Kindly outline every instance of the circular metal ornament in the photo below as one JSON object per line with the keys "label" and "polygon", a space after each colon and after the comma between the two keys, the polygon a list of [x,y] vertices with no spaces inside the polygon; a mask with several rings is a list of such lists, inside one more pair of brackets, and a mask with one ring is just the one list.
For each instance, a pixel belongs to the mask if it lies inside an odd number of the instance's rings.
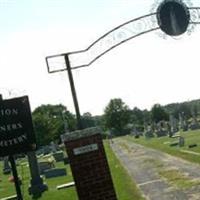
{"label": "circular metal ornament", "polygon": [[182,1],[178,0],[164,0],[159,6],[157,10],[157,18],[158,24],[161,30],[168,35],[173,36],[178,36],[186,32],[190,21],[190,14],[189,10],[185,4]]}

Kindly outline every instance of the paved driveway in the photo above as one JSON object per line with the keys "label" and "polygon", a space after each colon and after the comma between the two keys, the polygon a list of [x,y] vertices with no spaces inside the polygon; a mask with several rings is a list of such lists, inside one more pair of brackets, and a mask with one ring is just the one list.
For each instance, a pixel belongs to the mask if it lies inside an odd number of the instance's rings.
{"label": "paved driveway", "polygon": [[[134,143],[123,138],[117,138],[111,145],[116,155],[127,170],[130,175],[134,180],[140,189],[142,193],[147,200],[200,200],[200,165],[194,164],[184,160],[156,150],[145,147]],[[179,174],[179,176],[183,177],[183,181],[176,181],[176,179],[171,183],[170,176],[170,172],[172,177],[177,175],[175,174]],[[162,174],[167,172],[169,178]],[[184,182],[184,186],[179,184]]]}

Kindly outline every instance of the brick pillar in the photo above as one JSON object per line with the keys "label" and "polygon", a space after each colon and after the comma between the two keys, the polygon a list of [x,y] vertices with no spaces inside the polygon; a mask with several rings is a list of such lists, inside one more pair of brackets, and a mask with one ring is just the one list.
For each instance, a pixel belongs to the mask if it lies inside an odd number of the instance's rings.
{"label": "brick pillar", "polygon": [[85,129],[80,131],[76,131],[71,133],[64,136],[66,149],[68,154],[72,172],[74,179],[78,195],[80,200],[117,200],[109,168],[100,132],[100,130],[96,128],[91,128],[89,129]]}

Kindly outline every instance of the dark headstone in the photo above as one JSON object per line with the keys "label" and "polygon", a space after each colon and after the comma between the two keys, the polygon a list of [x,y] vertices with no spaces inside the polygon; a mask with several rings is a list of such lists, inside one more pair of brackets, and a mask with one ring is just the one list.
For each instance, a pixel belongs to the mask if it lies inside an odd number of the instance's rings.
{"label": "dark headstone", "polygon": [[69,164],[69,158],[67,157],[65,157],[63,158],[64,164],[65,165]]}
{"label": "dark headstone", "polygon": [[152,130],[148,130],[144,132],[145,137],[148,138],[153,138],[154,136],[153,131]]}
{"label": "dark headstone", "polygon": [[156,131],[157,138],[158,137],[163,137],[168,135],[167,131],[163,130],[158,130],[160,131]]}
{"label": "dark headstone", "polygon": [[45,170],[44,173],[45,178],[49,179],[47,178],[53,178],[61,176],[66,176],[67,174],[66,169],[64,168],[57,168],[59,169],[55,168],[53,169]]}
{"label": "dark headstone", "polygon": [[192,130],[196,130],[200,128],[199,124],[197,123],[192,123],[190,126],[191,131]]}
{"label": "dark headstone", "polygon": [[191,144],[187,146],[190,148],[198,147],[197,146],[197,144]]}
{"label": "dark headstone", "polygon": [[133,136],[137,139],[141,136],[138,134],[138,135]]}
{"label": "dark headstone", "polygon": [[3,174],[5,174],[6,175],[11,173],[11,168],[9,164],[8,157],[4,157],[3,162]]}
{"label": "dark headstone", "polygon": [[43,155],[47,155],[51,153],[51,148],[48,146],[44,146],[43,149]]}
{"label": "dark headstone", "polygon": [[56,162],[62,162],[64,158],[64,156],[63,151],[58,151],[60,152],[56,152],[52,154]]}
{"label": "dark headstone", "polygon": [[185,141],[184,137],[180,137],[179,140],[179,146],[182,147],[185,145]]}

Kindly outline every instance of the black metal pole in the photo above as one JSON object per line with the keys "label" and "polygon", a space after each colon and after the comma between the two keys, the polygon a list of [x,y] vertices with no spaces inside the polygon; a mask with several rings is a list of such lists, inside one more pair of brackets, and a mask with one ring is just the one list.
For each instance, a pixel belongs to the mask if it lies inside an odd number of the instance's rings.
{"label": "black metal pole", "polygon": [[74,104],[77,120],[77,128],[81,130],[82,129],[83,129],[82,123],[81,121],[81,117],[79,107],[78,101],[76,93],[75,85],[74,84],[73,75],[71,69],[70,60],[69,62],[68,54],[65,55],[65,60],[67,68],[69,80],[72,94]]}
{"label": "black metal pole", "polygon": [[11,155],[10,154],[9,158],[11,165],[13,175],[14,179],[15,185],[17,196],[17,200],[23,200],[23,199],[20,186],[18,175],[16,167],[16,164],[13,156]]}

